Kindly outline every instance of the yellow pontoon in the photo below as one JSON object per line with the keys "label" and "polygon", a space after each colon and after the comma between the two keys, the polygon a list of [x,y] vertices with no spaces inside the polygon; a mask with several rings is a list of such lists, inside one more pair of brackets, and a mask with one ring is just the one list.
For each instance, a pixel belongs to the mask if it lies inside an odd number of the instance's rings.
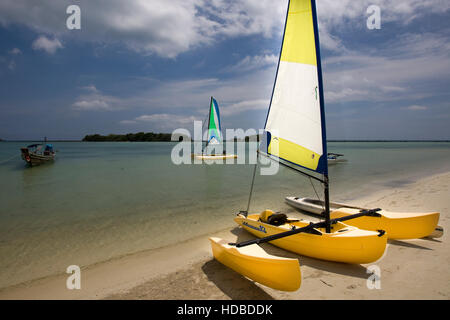
{"label": "yellow pontoon", "polygon": [[[320,259],[325,260],[355,264],[361,264],[374,262],[381,258],[386,248],[387,236],[381,231],[372,231],[359,229],[341,222],[331,225],[331,232],[327,233],[325,228],[315,228],[307,233],[300,233],[269,242],[276,246],[298,254]],[[270,214],[271,210],[267,210],[260,215],[256,214],[251,214],[246,217],[239,213],[234,220],[247,231],[260,238],[292,230],[293,227],[300,228],[308,226],[311,222],[300,220],[290,222],[290,221],[278,226],[261,221],[261,217]]]}
{"label": "yellow pontoon", "polygon": [[[440,214],[438,212],[422,213],[411,213],[391,212],[383,210],[378,212],[380,216],[365,216],[350,220],[348,220],[347,224],[366,230],[385,230],[389,239],[410,239],[427,237],[435,231],[438,223]],[[345,208],[342,208],[331,211],[330,214],[331,218],[338,218],[351,215],[359,211],[358,209]]]}
{"label": "yellow pontoon", "polygon": [[210,240],[214,257],[223,264],[241,274],[255,281],[272,288],[283,291],[296,291],[301,286],[301,276],[299,260],[273,256],[266,253],[262,248],[257,245],[252,245],[240,248],[230,245],[224,240],[217,238],[211,237]]}

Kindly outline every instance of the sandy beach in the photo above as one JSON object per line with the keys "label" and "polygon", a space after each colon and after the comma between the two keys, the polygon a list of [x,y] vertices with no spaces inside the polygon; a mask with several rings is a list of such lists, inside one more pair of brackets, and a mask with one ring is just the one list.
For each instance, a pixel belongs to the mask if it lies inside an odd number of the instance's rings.
{"label": "sandy beach", "polygon": [[[380,207],[387,210],[416,212],[437,211],[441,214],[439,224],[445,229],[443,237],[435,239],[428,238],[403,241],[390,241],[384,257],[373,264],[381,269],[381,289],[371,289],[367,288],[368,270],[369,265],[349,265],[318,260],[290,253],[268,244],[263,245],[264,250],[272,254],[299,259],[302,273],[302,286],[298,291],[289,293],[273,290],[253,282],[225,267],[213,259],[207,236],[216,236],[232,241],[250,239],[250,235],[238,227],[195,238],[179,244],[153,250],[145,251],[81,268],[81,290],[68,290],[66,286],[67,274],[62,270],[61,274],[36,280],[0,290],[0,299],[302,299],[450,299],[450,248],[446,233],[450,228],[449,216],[450,200],[450,171],[423,179],[399,188],[389,188],[351,202],[357,205],[368,207]],[[290,214],[301,215],[291,210]]]}

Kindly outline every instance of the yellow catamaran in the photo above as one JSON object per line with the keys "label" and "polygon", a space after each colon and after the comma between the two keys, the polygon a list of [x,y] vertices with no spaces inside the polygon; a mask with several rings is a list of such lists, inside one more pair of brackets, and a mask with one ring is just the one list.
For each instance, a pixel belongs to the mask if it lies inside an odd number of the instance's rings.
{"label": "yellow catamaran", "polygon": [[[322,183],[324,187],[324,221],[313,223],[308,221],[291,219],[282,214],[277,214],[268,209],[259,214],[248,214],[248,209],[237,214],[235,221],[246,230],[259,238],[234,244],[217,238],[210,238],[214,257],[225,265],[253,280],[278,290],[295,291],[301,286],[301,275],[298,260],[271,256],[256,245],[267,242],[298,254],[326,260],[358,264],[375,262],[385,253],[388,235],[392,238],[406,238],[412,235],[422,236],[434,230],[439,218],[439,213],[421,214],[405,214],[395,217],[380,209],[349,208],[330,211],[324,103],[316,9],[314,0],[289,0],[282,45],[278,67],[265,127],[265,135],[258,153],[278,161],[282,164]],[[316,174],[309,174],[302,169],[308,169]]]}
{"label": "yellow catamaran", "polygon": [[[260,238],[235,244],[218,239],[211,239],[214,257],[227,266],[251,279],[270,287],[288,291],[296,290],[300,287],[298,259],[279,260],[275,257],[261,253],[261,248],[256,249],[256,244],[266,242],[296,253],[321,259],[349,263],[368,263],[378,260],[383,254],[386,248],[387,236],[383,230],[373,231],[359,229],[342,222],[357,217],[375,215],[377,210],[362,210],[352,215],[330,220],[329,208],[328,172],[323,92],[315,0],[290,0],[288,7],[281,52],[271,100],[265,126],[265,135],[258,152],[278,161],[282,164],[323,183],[326,206],[325,220],[317,223],[300,220],[294,220],[268,210],[258,214],[248,214],[248,209],[238,214],[235,221],[246,230]],[[304,172],[300,169],[307,169],[321,175],[321,177]],[[278,272],[273,272],[276,263]],[[278,276],[283,273],[283,280]],[[255,248],[250,251],[247,246]]]}

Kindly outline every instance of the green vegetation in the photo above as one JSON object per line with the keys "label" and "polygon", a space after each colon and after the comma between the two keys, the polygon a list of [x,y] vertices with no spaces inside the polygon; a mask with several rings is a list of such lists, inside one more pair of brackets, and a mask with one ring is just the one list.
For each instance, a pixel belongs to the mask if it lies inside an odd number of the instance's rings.
{"label": "green vegetation", "polygon": [[239,139],[236,137],[232,140],[235,142],[240,142],[245,141],[243,142],[255,141],[259,142],[261,138],[260,135],[253,135],[251,136],[245,136],[245,138],[243,139]]}
{"label": "green vegetation", "polygon": [[84,137],[82,141],[92,141],[101,142],[105,141],[122,142],[130,141],[131,142],[137,142],[160,141],[171,141],[171,134],[165,133],[157,133],[149,132],[147,133],[141,132],[137,133],[130,133],[121,135],[115,134],[111,134],[104,136],[99,134],[87,135]]}

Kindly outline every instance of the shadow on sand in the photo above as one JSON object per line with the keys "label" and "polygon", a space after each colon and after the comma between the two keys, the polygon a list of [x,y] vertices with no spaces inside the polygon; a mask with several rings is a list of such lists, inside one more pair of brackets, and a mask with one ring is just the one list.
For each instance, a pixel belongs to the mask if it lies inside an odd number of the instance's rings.
{"label": "shadow on sand", "polygon": [[[425,250],[433,250],[433,249],[426,247],[413,243],[404,241],[396,240],[388,240],[388,244],[392,245],[405,247],[410,248]],[[440,242],[440,241],[432,239],[427,239],[425,240]]]}
{"label": "shadow on sand", "polygon": [[228,268],[216,260],[210,260],[203,265],[202,269],[210,281],[211,281],[226,295],[234,300],[273,300],[273,298],[262,289],[259,287],[252,281],[239,274],[231,269]]}

